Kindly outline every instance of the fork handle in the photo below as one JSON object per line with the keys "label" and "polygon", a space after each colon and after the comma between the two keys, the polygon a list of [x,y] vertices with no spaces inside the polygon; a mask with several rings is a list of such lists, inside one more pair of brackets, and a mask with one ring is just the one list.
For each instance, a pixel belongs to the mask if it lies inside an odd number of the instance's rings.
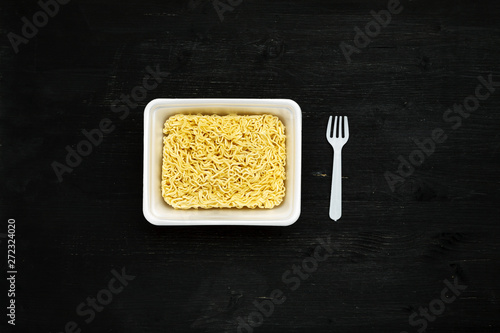
{"label": "fork handle", "polygon": [[330,204],[329,216],[332,220],[337,221],[341,217],[342,213],[342,172],[341,155],[342,149],[340,148],[334,150],[333,164],[332,179],[331,193]]}

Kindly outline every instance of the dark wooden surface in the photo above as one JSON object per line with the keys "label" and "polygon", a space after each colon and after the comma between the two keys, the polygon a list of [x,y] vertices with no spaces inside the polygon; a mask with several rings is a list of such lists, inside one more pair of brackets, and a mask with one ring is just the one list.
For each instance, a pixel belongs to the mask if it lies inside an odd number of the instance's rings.
{"label": "dark wooden surface", "polygon": [[[17,220],[16,332],[63,332],[68,322],[74,321],[82,332],[238,332],[238,321],[255,311],[254,301],[267,300],[274,289],[282,290],[287,299],[253,332],[416,332],[424,326],[408,323],[413,313],[439,298],[447,279],[468,287],[437,316],[427,322],[427,332],[500,332],[499,161],[500,87],[456,129],[442,118],[446,110],[475,92],[479,75],[500,82],[500,4],[496,1],[402,1],[403,10],[348,63],[338,45],[343,41],[352,45],[356,26],[363,29],[372,18],[369,12],[387,9],[387,1],[278,1],[244,0],[220,20],[210,1],[121,1],[72,0],[15,54],[7,33],[21,34],[23,16],[30,18],[40,9],[35,1],[3,1],[1,6],[0,77],[0,114],[1,234],[6,234],[8,218]],[[302,215],[291,227],[153,227],[142,216],[142,172],[143,110],[149,99],[160,98],[291,98],[301,106],[303,114]],[[327,218],[333,153],[323,135],[329,115],[349,115],[352,136],[343,151],[343,217],[336,223]],[[75,147],[84,137],[80,131],[96,128],[103,117],[111,119],[116,128],[60,183],[52,168],[53,161],[64,163],[67,145]],[[442,128],[449,137],[403,182],[398,182],[393,193],[385,178],[386,171],[396,173],[400,155],[407,159],[417,147],[412,138],[429,138],[435,128]],[[111,110],[112,102],[142,83],[147,65],[170,73],[124,120]],[[89,323],[74,310],[89,297],[95,297],[122,267],[135,278]],[[320,239],[331,238],[333,254],[293,291],[281,276],[313,254]],[[13,331],[2,309],[0,331]],[[6,257],[6,238],[0,238],[1,258]],[[7,287],[4,278],[0,293],[6,297]],[[2,273],[7,270],[6,260],[1,260]]]}

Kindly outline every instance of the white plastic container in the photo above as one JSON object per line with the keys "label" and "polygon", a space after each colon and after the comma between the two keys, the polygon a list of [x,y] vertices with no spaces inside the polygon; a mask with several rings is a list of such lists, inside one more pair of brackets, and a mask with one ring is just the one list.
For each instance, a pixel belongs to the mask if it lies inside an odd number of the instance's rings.
{"label": "white plastic container", "polygon": [[[144,168],[143,191],[143,212],[146,219],[152,224],[162,226],[228,225],[267,226],[287,226],[296,222],[300,215],[301,207],[301,171],[302,117],[301,109],[295,101],[284,99],[154,99],[146,106],[144,114]],[[198,114],[223,114],[234,113],[243,115],[258,114],[269,114],[278,116],[285,126],[287,156],[285,185],[286,189],[284,200],[280,205],[270,209],[248,209],[226,208],[177,210],[173,208],[164,201],[161,194],[161,178],[163,125],[170,116],[177,114]]]}

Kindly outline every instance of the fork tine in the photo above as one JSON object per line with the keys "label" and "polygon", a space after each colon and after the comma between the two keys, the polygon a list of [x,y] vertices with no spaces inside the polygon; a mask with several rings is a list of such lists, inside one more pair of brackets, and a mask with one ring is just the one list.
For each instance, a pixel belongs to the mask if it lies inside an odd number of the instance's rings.
{"label": "fork tine", "polygon": [[344,129],[344,138],[349,138],[349,133],[348,118],[347,116],[343,117],[345,118]]}
{"label": "fork tine", "polygon": [[339,137],[339,131],[337,126],[338,124],[338,116],[335,116],[334,127],[333,137],[335,138]]}
{"label": "fork tine", "polygon": [[326,135],[329,139],[331,136],[331,130],[332,116],[330,116],[328,122],[326,134]]}

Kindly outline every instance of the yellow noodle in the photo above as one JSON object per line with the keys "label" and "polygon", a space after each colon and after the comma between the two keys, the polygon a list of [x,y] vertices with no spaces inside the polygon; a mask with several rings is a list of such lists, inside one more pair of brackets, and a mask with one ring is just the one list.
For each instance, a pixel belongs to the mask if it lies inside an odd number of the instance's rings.
{"label": "yellow noodle", "polygon": [[250,115],[246,116],[232,115],[223,116],[215,115],[176,115],[169,118],[164,125],[162,177],[161,189],[164,200],[176,209],[200,208],[273,208],[283,201],[285,194],[286,165],[285,127],[278,117],[270,115]]}

